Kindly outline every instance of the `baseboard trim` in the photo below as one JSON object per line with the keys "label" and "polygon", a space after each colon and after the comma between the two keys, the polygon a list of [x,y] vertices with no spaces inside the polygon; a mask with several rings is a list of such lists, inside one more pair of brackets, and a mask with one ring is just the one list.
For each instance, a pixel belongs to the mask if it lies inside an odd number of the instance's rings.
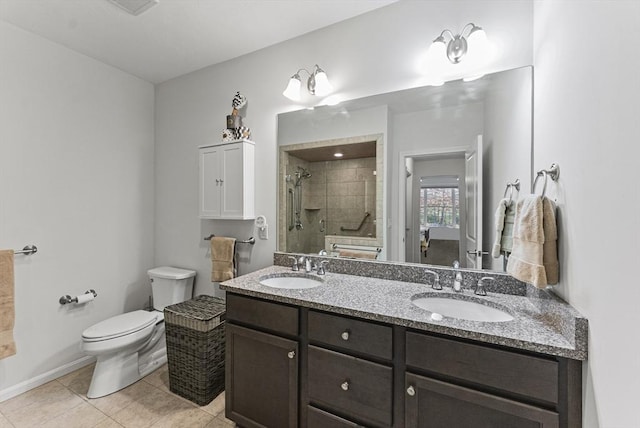
{"label": "baseboard trim", "polygon": [[10,387],[0,390],[0,402],[2,402],[49,382],[67,374],[95,362],[95,357],[89,356],[85,356],[76,360],[32,378]]}

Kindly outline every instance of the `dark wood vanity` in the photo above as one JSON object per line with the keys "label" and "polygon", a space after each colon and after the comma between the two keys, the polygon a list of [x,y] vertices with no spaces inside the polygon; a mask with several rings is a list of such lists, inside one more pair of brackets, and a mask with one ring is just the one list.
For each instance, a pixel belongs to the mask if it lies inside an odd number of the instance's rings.
{"label": "dark wood vanity", "polygon": [[581,427],[581,407],[582,361],[547,355],[416,330],[405,327],[231,293],[227,295],[226,354],[226,416],[242,427],[292,428],[297,427],[322,428],[345,427],[447,427],[526,428]]}

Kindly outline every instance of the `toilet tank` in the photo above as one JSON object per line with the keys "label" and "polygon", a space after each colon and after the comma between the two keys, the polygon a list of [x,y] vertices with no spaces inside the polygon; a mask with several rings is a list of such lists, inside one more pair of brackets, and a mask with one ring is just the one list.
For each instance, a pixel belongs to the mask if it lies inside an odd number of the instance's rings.
{"label": "toilet tank", "polygon": [[192,270],[182,269],[173,267],[163,266],[148,270],[148,275],[150,279],[152,287],[153,305],[155,310],[163,311],[166,306],[192,299],[193,283],[196,272]]}

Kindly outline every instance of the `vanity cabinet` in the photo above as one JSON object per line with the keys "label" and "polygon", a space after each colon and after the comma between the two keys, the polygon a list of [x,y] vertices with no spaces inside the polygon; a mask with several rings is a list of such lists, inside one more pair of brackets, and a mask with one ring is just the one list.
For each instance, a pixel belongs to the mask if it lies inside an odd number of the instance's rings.
{"label": "vanity cabinet", "polygon": [[374,427],[391,427],[393,408],[392,330],[390,326],[317,311],[308,310],[308,341],[307,376],[308,400],[311,406],[320,407],[330,412],[347,415]]}
{"label": "vanity cabinet", "polygon": [[255,186],[255,174],[254,143],[248,140],[240,140],[232,142],[214,145],[199,146],[199,217],[205,219],[252,219],[256,216],[254,212]]}
{"label": "vanity cabinet", "polygon": [[487,428],[559,428],[559,417],[558,413],[522,403],[430,378],[407,373],[406,378],[407,387],[406,410],[406,428],[439,428],[462,427]]}
{"label": "vanity cabinet", "polygon": [[225,367],[226,416],[244,428],[261,427],[272,427],[293,428],[298,426],[299,368],[299,345],[296,338],[298,331],[298,308],[234,295],[227,295]]}
{"label": "vanity cabinet", "polygon": [[227,401],[226,416],[242,427],[281,427],[342,428],[353,427],[400,428],[427,427],[576,428],[581,426],[581,362],[409,329],[403,327],[227,293]]}
{"label": "vanity cabinet", "polygon": [[518,428],[556,428],[560,426],[580,426],[580,417],[575,415],[570,420],[568,405],[569,385],[573,382],[573,392],[581,386],[574,384],[578,379],[569,379],[568,366],[570,362],[528,354],[414,332],[406,332],[406,371],[405,380],[406,394],[405,403],[407,428],[428,427],[433,428],[459,426]]}

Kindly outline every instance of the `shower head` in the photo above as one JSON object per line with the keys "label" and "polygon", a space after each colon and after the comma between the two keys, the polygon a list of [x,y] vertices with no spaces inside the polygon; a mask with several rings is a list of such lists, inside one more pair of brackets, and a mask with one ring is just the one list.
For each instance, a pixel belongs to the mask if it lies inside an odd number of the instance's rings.
{"label": "shower head", "polygon": [[311,177],[311,173],[307,170],[299,166],[298,166],[295,174],[298,180],[298,182],[302,179],[307,179]]}

